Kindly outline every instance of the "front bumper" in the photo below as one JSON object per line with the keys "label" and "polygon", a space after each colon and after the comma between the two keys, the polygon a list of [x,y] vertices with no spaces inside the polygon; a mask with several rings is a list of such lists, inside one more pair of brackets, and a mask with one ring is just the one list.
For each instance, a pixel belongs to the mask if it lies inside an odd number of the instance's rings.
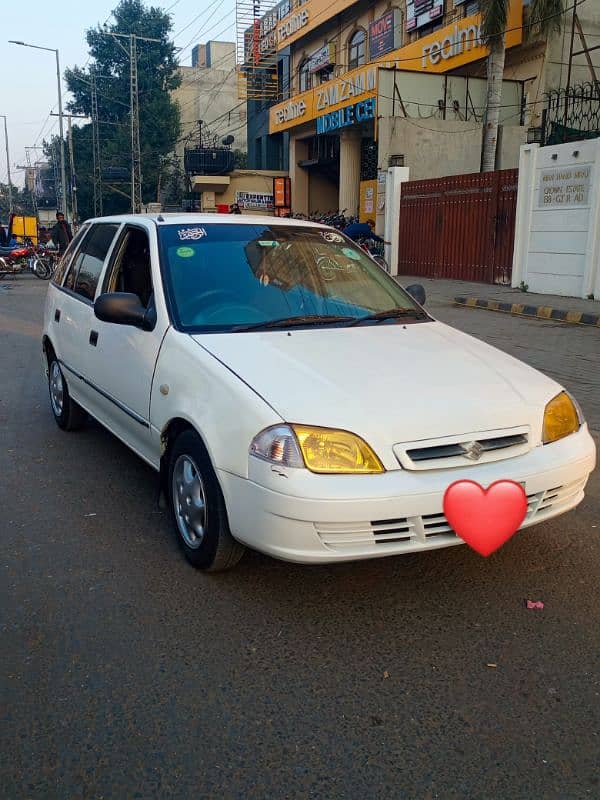
{"label": "front bumper", "polygon": [[579,432],[551,445],[537,447],[524,455],[502,461],[460,468],[418,472],[395,470],[380,475],[360,476],[334,476],[316,475],[306,470],[281,469],[251,457],[249,479],[220,471],[218,475],[225,498],[231,531],[238,540],[253,548],[278,558],[303,563],[321,563],[356,560],[436,549],[464,543],[450,528],[443,514],[443,497],[448,486],[456,480],[471,479],[486,487],[499,479],[510,479],[524,484],[528,500],[528,511],[522,528],[553,518],[575,507],[581,502],[589,475],[594,468],[596,455],[594,442],[584,424]]}

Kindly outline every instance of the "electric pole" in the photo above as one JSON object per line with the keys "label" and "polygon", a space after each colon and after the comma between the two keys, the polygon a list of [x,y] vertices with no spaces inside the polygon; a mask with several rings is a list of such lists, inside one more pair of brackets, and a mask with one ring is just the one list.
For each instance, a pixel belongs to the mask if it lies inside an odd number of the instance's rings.
{"label": "electric pole", "polygon": [[160,39],[139,36],[135,34],[122,34],[106,32],[110,36],[129,39],[129,51],[121,43],[117,41],[122,50],[129,55],[130,62],[130,109],[131,131],[131,195],[132,213],[140,213],[142,202],[142,188],[141,155],[139,121],[139,102],[138,79],[137,50],[137,41],[155,42],[160,43]]}
{"label": "electric pole", "polygon": [[93,192],[94,216],[103,216],[103,198],[102,175],[100,155],[99,124],[96,79],[96,75],[92,73],[91,80],[92,83],[91,94],[92,134],[93,174]]}

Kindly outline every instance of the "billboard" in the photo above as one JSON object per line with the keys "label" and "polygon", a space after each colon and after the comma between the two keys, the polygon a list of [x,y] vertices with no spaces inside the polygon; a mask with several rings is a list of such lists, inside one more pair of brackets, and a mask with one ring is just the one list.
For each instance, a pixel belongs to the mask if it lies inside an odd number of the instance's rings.
{"label": "billboard", "polygon": [[385,13],[383,16],[375,20],[369,24],[369,48],[370,60],[374,60],[383,55],[400,47],[402,32],[400,26],[400,17],[398,9],[394,8]]}
{"label": "billboard", "polygon": [[444,0],[407,0],[406,9],[406,31],[410,31],[418,29],[427,25],[442,17],[444,13]]}

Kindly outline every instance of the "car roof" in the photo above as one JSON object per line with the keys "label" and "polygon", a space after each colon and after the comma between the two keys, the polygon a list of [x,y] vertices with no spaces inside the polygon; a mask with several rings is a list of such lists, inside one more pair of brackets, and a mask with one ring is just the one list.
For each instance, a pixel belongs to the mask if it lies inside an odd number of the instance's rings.
{"label": "car roof", "polygon": [[187,225],[192,224],[203,224],[270,225],[274,226],[281,225],[315,228],[332,227],[324,224],[302,220],[263,215],[245,215],[187,213],[176,212],[164,213],[140,214],[126,214],[87,219],[87,223],[101,222],[138,223],[144,220],[152,221],[158,226],[169,224]]}

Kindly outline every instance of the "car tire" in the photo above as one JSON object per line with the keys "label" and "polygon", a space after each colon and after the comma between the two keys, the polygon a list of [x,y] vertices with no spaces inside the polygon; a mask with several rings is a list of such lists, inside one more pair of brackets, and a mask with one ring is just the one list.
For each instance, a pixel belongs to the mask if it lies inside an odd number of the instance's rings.
{"label": "car tire", "polygon": [[53,354],[49,359],[48,382],[51,410],[58,426],[65,431],[72,431],[82,428],[87,418],[87,413],[71,398],[65,378],[59,363]]}
{"label": "car tire", "polygon": [[168,463],[168,482],[169,502],[175,533],[186,558],[195,568],[211,572],[224,571],[236,565],[244,553],[245,547],[235,540],[229,529],[224,499],[208,454],[198,434],[191,430],[186,430],[177,437],[170,451]]}

